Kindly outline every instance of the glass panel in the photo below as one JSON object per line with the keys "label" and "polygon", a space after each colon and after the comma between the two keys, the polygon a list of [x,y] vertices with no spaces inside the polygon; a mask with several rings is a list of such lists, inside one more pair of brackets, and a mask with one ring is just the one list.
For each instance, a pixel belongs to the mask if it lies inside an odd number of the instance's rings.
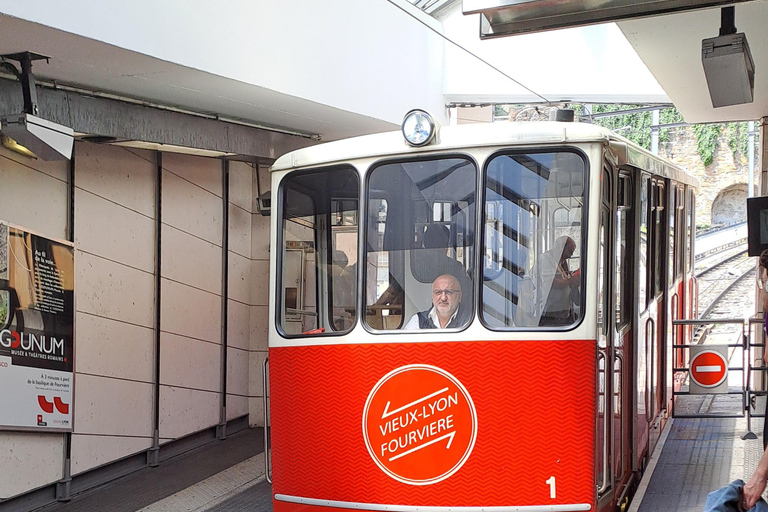
{"label": "glass panel", "polygon": [[627,221],[629,210],[623,208],[617,211],[616,228],[616,261],[615,278],[616,300],[616,325],[618,330],[629,322],[631,300],[627,296],[630,285],[630,280],[624,277],[629,270],[627,258]]}
{"label": "glass panel", "polygon": [[676,226],[675,222],[677,217],[677,199],[676,188],[673,184],[670,188],[671,188],[669,209],[668,207],[669,215],[669,245],[668,249],[669,255],[668,262],[669,260],[670,281],[674,281],[673,277],[677,275],[677,269],[675,263],[675,240]]}
{"label": "glass panel", "polygon": [[648,194],[649,182],[648,178],[643,177],[641,180],[640,205],[639,210],[640,216],[640,224],[638,272],[638,304],[641,312],[646,310],[648,297],[647,290],[648,248],[648,219],[649,199]]}
{"label": "glass panel", "polygon": [[660,204],[654,210],[652,219],[654,223],[653,232],[654,239],[652,251],[655,257],[653,258],[654,266],[654,270],[653,281],[654,285],[653,292],[654,297],[661,293],[665,282],[663,270],[664,257],[662,252],[664,239],[663,236],[663,211],[664,209],[662,201],[664,197],[664,186],[658,183],[654,185],[655,195]]}
{"label": "glass panel", "polygon": [[528,328],[572,325],[579,320],[582,294],[581,260],[585,167],[585,161],[574,152],[517,153],[499,155],[489,162],[485,179],[485,202],[482,303],[482,318],[490,328]]}
{"label": "glass panel", "polygon": [[366,322],[371,328],[379,330],[434,328],[461,328],[469,322],[473,308],[473,277],[476,167],[470,160],[463,158],[446,158],[431,160],[410,161],[381,165],[371,171],[368,186],[368,197],[366,259]]}
{"label": "glass panel", "polygon": [[358,223],[359,178],[356,171],[351,169],[334,169],[291,175],[284,180],[281,186],[282,203],[280,212],[282,219],[281,242],[282,271],[279,276],[280,306],[280,325],[282,332],[289,335],[343,332],[350,330],[356,320]]}

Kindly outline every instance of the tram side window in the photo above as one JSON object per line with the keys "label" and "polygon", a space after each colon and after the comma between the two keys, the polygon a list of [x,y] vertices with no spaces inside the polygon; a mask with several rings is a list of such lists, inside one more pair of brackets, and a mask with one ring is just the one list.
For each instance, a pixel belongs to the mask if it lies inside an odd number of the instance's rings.
{"label": "tram side window", "polygon": [[653,186],[653,192],[654,204],[652,220],[654,224],[653,229],[653,246],[652,250],[655,257],[653,259],[654,264],[653,275],[653,296],[656,297],[662,292],[666,282],[665,275],[663,272],[665,259],[662,256],[664,240],[663,230],[664,226],[663,214],[665,207],[665,187],[663,183],[659,181],[654,181]]}
{"label": "tram side window", "polygon": [[639,311],[645,311],[647,307],[649,298],[651,294],[647,293],[648,270],[650,261],[650,255],[648,251],[650,247],[648,237],[649,233],[648,226],[649,198],[649,178],[643,176],[641,180],[639,214],[639,239],[638,262],[638,301]]}
{"label": "tram side window", "polygon": [[676,231],[677,207],[677,201],[676,186],[673,184],[670,185],[669,200],[669,213],[668,217],[669,225],[669,233],[668,238],[669,242],[668,249],[668,271],[670,275],[670,284],[675,281],[676,273],[675,257],[676,251],[676,240],[675,235]]}
{"label": "tram side window", "polygon": [[365,260],[366,264],[365,321],[374,330],[445,328],[461,328],[470,321],[473,308],[473,279],[476,167],[470,159],[456,157],[389,163],[377,166],[369,173]]}
{"label": "tram side window", "polygon": [[484,183],[485,187],[483,258],[482,320],[490,328],[545,328],[574,325],[580,319],[583,292],[581,268],[582,227],[584,223],[584,198],[585,160],[575,152],[560,151],[500,154],[488,162]]}
{"label": "tram side window", "polygon": [[615,277],[616,299],[616,325],[619,330],[629,322],[631,311],[627,306],[631,303],[631,280],[624,278],[630,270],[628,257],[631,253],[628,244],[632,242],[628,237],[630,227],[632,208],[632,184],[629,175],[620,175],[619,182],[618,205],[616,215],[616,273]]}
{"label": "tram side window", "polygon": [[348,332],[353,326],[356,319],[359,179],[356,171],[346,168],[297,173],[286,178],[281,185],[281,261],[279,279],[280,306],[279,325],[285,335],[313,335]]}

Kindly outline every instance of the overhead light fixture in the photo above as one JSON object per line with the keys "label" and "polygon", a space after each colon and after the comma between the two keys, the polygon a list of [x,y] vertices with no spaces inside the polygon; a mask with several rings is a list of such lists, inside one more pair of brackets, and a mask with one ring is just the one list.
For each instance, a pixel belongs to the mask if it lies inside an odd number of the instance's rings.
{"label": "overhead light fixture", "polygon": [[[13,72],[21,82],[24,99],[24,113],[4,115],[0,118],[0,129],[3,146],[19,153],[44,160],[67,160],[71,159],[74,140],[74,131],[70,128],[39,117],[39,108],[37,102],[35,78],[31,71],[33,61],[44,59],[48,61],[48,57],[28,52],[13,54],[0,55],[3,60],[2,67]],[[21,68],[20,72],[8,61],[15,61],[19,63]]]}
{"label": "overhead light fixture", "polygon": [[715,108],[754,102],[754,76],[755,70],[754,63],[746,37],[744,33],[737,33],[734,21],[735,15],[735,8],[731,6],[721,8],[721,26],[718,37],[703,39],[702,44],[702,62],[713,106]]}
{"label": "overhead light fixture", "polygon": [[[67,160],[71,158],[74,139],[74,133],[72,129],[27,113],[10,116],[4,116],[0,118],[0,130],[4,136],[3,145],[7,148],[25,155],[48,161],[55,160]],[[9,139],[8,144],[5,139]]]}

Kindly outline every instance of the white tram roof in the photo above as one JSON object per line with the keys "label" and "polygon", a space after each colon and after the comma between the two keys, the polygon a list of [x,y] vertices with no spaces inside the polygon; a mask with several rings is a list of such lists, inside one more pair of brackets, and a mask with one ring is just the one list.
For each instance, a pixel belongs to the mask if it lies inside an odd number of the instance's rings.
{"label": "white tram roof", "polygon": [[399,131],[362,136],[317,145],[297,150],[283,155],[274,164],[270,170],[275,171],[337,163],[363,158],[391,156],[405,156],[475,147],[552,145],[578,143],[600,142],[609,145],[618,165],[630,165],[698,188],[699,181],[682,168],[655,155],[607,129],[592,124],[573,122],[544,122],[480,123],[441,127],[438,133],[438,142],[422,147],[412,147],[406,144],[403,134]]}

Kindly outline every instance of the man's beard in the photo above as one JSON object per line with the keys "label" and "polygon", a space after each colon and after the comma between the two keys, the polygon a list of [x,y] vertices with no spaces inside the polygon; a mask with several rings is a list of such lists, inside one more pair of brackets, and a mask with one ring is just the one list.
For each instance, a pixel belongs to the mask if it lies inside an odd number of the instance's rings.
{"label": "man's beard", "polygon": [[455,312],[455,310],[450,304],[446,303],[444,304],[440,304],[436,305],[436,308],[439,313],[444,316],[451,315]]}

